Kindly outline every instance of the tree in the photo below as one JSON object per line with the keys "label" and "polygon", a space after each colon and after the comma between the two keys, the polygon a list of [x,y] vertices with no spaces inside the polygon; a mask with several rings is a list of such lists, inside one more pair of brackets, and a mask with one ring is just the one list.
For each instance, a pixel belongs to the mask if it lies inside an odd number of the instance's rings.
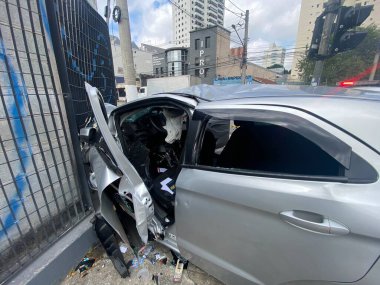
{"label": "tree", "polygon": [[280,68],[284,68],[283,65],[278,64],[274,64],[266,68],[269,69]]}
{"label": "tree", "polygon": [[[369,74],[378,45],[380,41],[380,29],[373,25],[360,29],[368,32],[367,36],[358,46],[358,47],[350,51],[340,53],[324,61],[324,67],[321,80],[321,83],[329,85],[334,85],[338,82],[349,79],[364,80],[368,79]],[[315,62],[315,60],[308,59],[305,54],[298,62],[297,67],[299,71],[299,75],[306,84],[310,84],[312,78]]]}

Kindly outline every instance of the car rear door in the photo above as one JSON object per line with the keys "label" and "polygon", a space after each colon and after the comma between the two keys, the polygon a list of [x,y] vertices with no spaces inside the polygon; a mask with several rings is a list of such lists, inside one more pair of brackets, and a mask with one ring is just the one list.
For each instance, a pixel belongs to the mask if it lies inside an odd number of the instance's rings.
{"label": "car rear door", "polygon": [[[308,113],[288,107],[244,105],[233,106],[215,103],[209,103],[198,106],[194,114],[192,124],[193,140],[188,141],[184,166],[177,180],[176,209],[177,242],[182,254],[194,263],[228,284],[309,284],[313,281],[320,281],[322,285],[331,282],[354,282],[365,276],[380,255],[380,196],[378,174],[380,167],[379,154],[344,132]],[[218,141],[224,141],[212,127],[223,121],[231,123],[227,133],[227,144],[218,147]],[[204,154],[208,149],[214,149],[211,157]],[[252,136],[259,135],[252,139],[249,129],[253,126]]]}

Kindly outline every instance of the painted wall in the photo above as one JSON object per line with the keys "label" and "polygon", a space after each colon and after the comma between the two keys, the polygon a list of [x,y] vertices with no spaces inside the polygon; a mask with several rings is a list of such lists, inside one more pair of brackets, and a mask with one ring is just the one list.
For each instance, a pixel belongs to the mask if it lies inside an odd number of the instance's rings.
{"label": "painted wall", "polygon": [[[14,1],[0,1],[0,175],[0,283],[26,262],[32,259],[48,245],[53,242],[85,216],[81,195],[77,185],[76,170],[62,91],[55,60],[50,29],[44,0]],[[82,73],[89,77],[90,68]]]}

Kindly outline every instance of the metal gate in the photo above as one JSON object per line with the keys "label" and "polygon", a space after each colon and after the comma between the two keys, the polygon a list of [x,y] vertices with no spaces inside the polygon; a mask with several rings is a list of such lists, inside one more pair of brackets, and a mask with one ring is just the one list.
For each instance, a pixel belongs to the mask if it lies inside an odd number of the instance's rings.
{"label": "metal gate", "polygon": [[[83,186],[83,171],[78,151],[77,125],[79,128],[88,116],[89,108],[83,88],[84,79],[103,90],[110,103],[115,101],[115,89],[111,54],[107,52],[107,45],[110,51],[108,31],[105,22],[84,0],[0,0],[0,283],[29,262],[63,234],[83,219],[89,212],[87,187]],[[56,49],[63,46],[62,54]],[[60,35],[56,35],[59,26]]]}

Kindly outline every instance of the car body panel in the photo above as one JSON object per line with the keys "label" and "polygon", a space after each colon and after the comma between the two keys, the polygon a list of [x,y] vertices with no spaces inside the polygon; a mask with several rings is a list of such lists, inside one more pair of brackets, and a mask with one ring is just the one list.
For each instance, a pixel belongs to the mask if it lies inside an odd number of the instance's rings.
{"label": "car body panel", "polygon": [[[355,184],[321,181],[283,179],[227,173],[222,171],[209,171],[190,166],[182,170],[177,181],[176,212],[177,234],[177,243],[182,254],[207,271],[228,284],[277,284],[300,281],[307,282],[315,281],[328,282],[354,282],[363,278],[380,255],[380,228],[375,225],[380,224],[379,181],[367,184]],[[273,110],[292,113],[306,119],[322,128],[346,143],[359,155],[368,161],[379,173],[380,167],[379,155],[355,138],[313,115],[296,109],[274,106],[241,105],[214,102],[199,105],[197,109],[219,108],[222,113],[232,108]],[[293,210],[305,211],[322,215],[347,227],[350,232],[344,235],[335,235],[316,233],[295,227],[281,220],[280,213]]]}
{"label": "car body panel", "polygon": [[[85,83],[86,89],[95,118],[104,140],[107,145],[111,155],[115,161],[117,166],[122,173],[121,182],[125,189],[119,189],[119,193],[121,192],[125,195],[131,193],[134,207],[136,226],[142,241],[146,243],[148,239],[148,225],[151,221],[154,214],[154,210],[151,196],[144,183],[132,164],[128,160],[115,140],[111,133],[107,123],[103,115],[100,103],[98,97],[98,92],[97,88],[91,86],[87,83]],[[100,194],[101,199],[106,196],[101,194]]]}
{"label": "car body panel", "polygon": [[[197,108],[201,110],[203,108],[222,108],[232,106],[237,107],[247,105],[271,105],[286,106],[291,108],[303,110],[311,113],[335,125],[359,138],[380,152],[380,132],[376,131],[380,123],[380,100],[373,100],[359,97],[351,98],[344,98],[337,96],[287,96],[263,97],[239,99],[234,99],[223,101],[215,101],[211,103],[201,103]],[[363,124],[366,126],[364,129]]]}
{"label": "car body panel", "polygon": [[[342,282],[365,285],[374,284],[372,280],[379,280],[380,232],[379,181],[368,183],[344,183],[337,181],[314,181],[310,179],[300,179],[265,177],[257,175],[244,175],[231,172],[211,170],[184,164],[176,183],[175,224],[166,229],[164,238],[161,243],[180,253],[186,258],[227,284],[317,284],[324,285]],[[149,230],[154,233],[157,225],[151,197],[141,178],[123,153],[118,137],[115,117],[122,112],[145,106],[151,102],[177,101],[186,104],[189,109],[207,110],[214,109],[227,113],[231,110],[269,110],[298,116],[321,128],[349,146],[346,151],[350,149],[368,162],[379,174],[380,170],[380,136],[376,128],[380,123],[379,113],[380,100],[370,96],[360,98],[361,92],[338,91],[335,97],[330,94],[332,90],[318,89],[318,95],[310,96],[301,88],[284,88],[280,86],[270,87],[269,96],[257,96],[259,92],[265,93],[266,86],[255,87],[255,98],[233,99],[233,94],[226,93],[232,100],[205,102],[175,94],[164,94],[140,99],[114,109],[107,107],[108,124],[98,98],[97,89],[85,84],[98,125],[108,149],[110,161],[101,155],[101,149],[90,149],[89,159],[94,171],[101,202],[101,213],[121,237],[126,240],[124,231],[114,211],[112,202],[104,192],[110,184],[120,179],[118,191],[120,195],[132,194],[137,228],[142,240],[146,243]],[[320,215],[328,222],[340,226],[342,231],[322,233],[308,230],[286,220],[286,215],[293,211],[303,211]],[[197,150],[198,127],[189,129],[184,157],[195,157]],[[246,86],[237,89],[240,97],[253,94]],[[213,99],[218,99],[217,88],[212,87]],[[113,161],[117,170],[111,168]]]}

